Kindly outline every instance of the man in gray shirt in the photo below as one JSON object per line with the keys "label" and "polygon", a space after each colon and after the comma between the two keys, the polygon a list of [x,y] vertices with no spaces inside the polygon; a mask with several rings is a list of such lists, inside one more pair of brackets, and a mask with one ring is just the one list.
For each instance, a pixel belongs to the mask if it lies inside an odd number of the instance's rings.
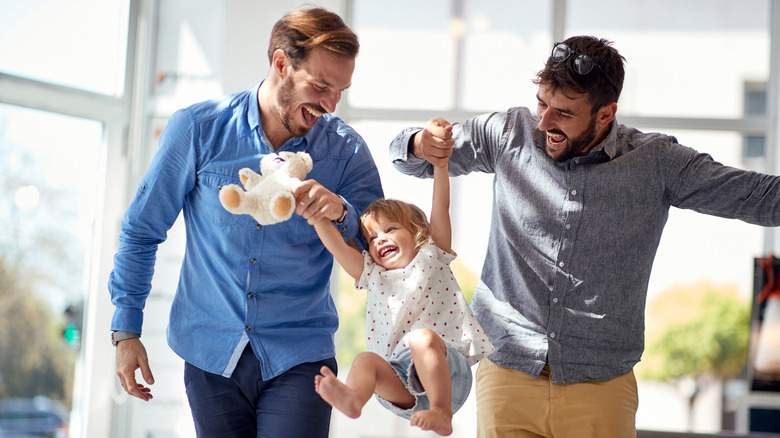
{"label": "man in gray shirt", "polygon": [[399,171],[418,177],[431,177],[434,163],[448,159],[451,176],[477,172],[494,173],[492,224],[483,272],[472,302],[474,312],[497,350],[478,366],[476,381],[478,437],[581,437],[634,437],[637,393],[633,370],[644,350],[644,310],[651,267],[671,206],[765,226],[780,226],[780,177],[727,167],[663,134],[647,133],[616,123],[615,115],[624,77],[623,57],[605,40],[581,35],[556,44],[543,70],[538,73],[537,116],[526,107],[482,115],[452,126],[443,118],[428,123],[425,129],[405,128],[390,145],[390,156]]}

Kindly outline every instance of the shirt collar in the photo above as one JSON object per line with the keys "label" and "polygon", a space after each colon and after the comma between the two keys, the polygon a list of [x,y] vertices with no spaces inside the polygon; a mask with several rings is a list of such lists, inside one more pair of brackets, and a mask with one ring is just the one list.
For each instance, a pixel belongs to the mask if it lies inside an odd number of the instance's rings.
{"label": "shirt collar", "polygon": [[606,137],[583,156],[576,157],[567,161],[572,161],[576,164],[592,164],[604,162],[611,160],[620,155],[618,138],[621,136],[618,134],[619,126],[614,118],[610,125],[610,129]]}
{"label": "shirt collar", "polygon": [[248,125],[251,130],[254,130],[261,126],[259,107],[258,100],[258,95],[259,89],[262,84],[262,80],[253,90],[250,96],[250,100],[247,104],[247,119]]}
{"label": "shirt collar", "polygon": [[608,134],[602,142],[600,148],[606,153],[610,160],[620,155],[620,143],[618,140],[621,135],[619,135],[619,125],[614,117],[611,123],[610,130]]}
{"label": "shirt collar", "polygon": [[[250,102],[248,102],[247,117],[247,121],[250,129],[257,132],[260,136],[263,143],[271,148],[271,144],[264,132],[262,128],[262,123],[260,117],[258,98],[259,89],[263,82],[262,80],[253,90],[251,94]],[[296,148],[300,146],[304,147],[308,143],[308,139],[312,134],[313,131],[318,128],[319,123],[313,127],[305,137],[293,137],[280,147],[279,150],[286,148]]]}

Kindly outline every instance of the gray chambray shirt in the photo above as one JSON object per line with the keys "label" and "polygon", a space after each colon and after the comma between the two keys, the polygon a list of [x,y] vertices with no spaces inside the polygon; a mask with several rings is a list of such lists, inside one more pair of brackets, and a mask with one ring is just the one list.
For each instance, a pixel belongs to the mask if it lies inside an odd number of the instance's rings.
{"label": "gray chambray shirt", "polygon": [[[494,174],[492,219],[485,264],[472,301],[472,309],[497,350],[488,358],[497,364],[538,377],[545,363],[549,363],[554,384],[610,379],[628,373],[641,358],[644,347],[644,316],[647,287],[653,261],[670,206],[766,226],[780,226],[780,177],[732,168],[714,161],[710,156],[678,144],[674,137],[655,133],[644,133],[614,122],[606,139],[586,155],[557,164],[544,152],[544,135],[537,129],[538,119],[526,108],[511,108],[507,112],[482,115],[454,125],[455,147],[448,166],[453,177],[477,171]],[[421,128],[409,128],[401,132],[390,145],[390,156],[399,171],[418,177],[432,177],[432,165],[408,153],[409,140]]]}

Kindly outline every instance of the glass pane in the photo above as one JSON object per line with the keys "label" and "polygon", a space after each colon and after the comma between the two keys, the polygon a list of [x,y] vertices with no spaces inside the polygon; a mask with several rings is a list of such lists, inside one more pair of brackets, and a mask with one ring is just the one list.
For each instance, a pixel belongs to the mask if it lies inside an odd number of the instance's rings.
{"label": "glass pane", "polygon": [[[156,51],[155,80],[154,93],[158,109],[171,112],[196,102],[213,98],[224,94],[223,85],[227,82],[226,71],[231,69],[226,65],[226,53],[231,47],[226,37],[229,22],[226,16],[226,6],[228,2],[207,0],[168,0],[159,4],[159,20]],[[265,48],[259,49],[253,54],[266,60]],[[239,64],[244,68],[244,63]]]}
{"label": "glass pane", "polygon": [[128,22],[129,1],[81,0],[60,1],[56,0],[0,0],[0,54],[0,71],[115,96],[120,96],[123,92]]}
{"label": "glass pane", "polygon": [[86,293],[95,219],[98,211],[99,170],[101,166],[103,128],[101,123],[0,104],[0,230],[0,306],[0,399],[18,398],[22,401],[0,400],[0,411],[26,412],[34,405],[46,405],[46,412],[68,419],[61,411],[70,407],[75,361],[79,350],[84,300]]}
{"label": "glass pane", "polygon": [[550,1],[464,0],[462,10],[457,10],[458,1],[442,0],[423,2],[404,0],[396,8],[388,9],[373,1],[356,0],[352,22],[361,39],[361,50],[349,96],[350,105],[361,107],[400,109],[441,109],[492,110],[509,107],[534,98],[536,87],[531,82],[543,64],[552,43],[549,29],[551,10]]}
{"label": "glass pane", "polygon": [[450,0],[396,0],[390,8],[386,3],[373,0],[355,0],[351,25],[360,37],[361,48],[348,97],[350,104],[356,107],[381,108],[414,108],[450,109],[454,104],[456,38],[452,35],[456,30],[450,19],[452,7]]}
{"label": "glass pane", "polygon": [[477,111],[492,111],[505,109],[512,106],[534,106],[537,87],[532,81],[545,62],[553,43],[551,35],[551,5],[549,1],[527,0],[518,1],[514,0],[465,0],[464,14],[466,22],[464,38],[464,55],[461,67],[464,77],[462,90],[463,96],[462,109]]}
{"label": "glass pane", "polygon": [[711,118],[738,118],[742,116],[745,82],[766,82],[769,74],[770,22],[769,0],[707,0],[687,1],[667,0],[632,2],[620,0],[569,0],[567,4],[566,35],[590,34],[611,40],[626,59],[626,78],[620,104],[620,113],[627,115],[652,116],[677,116]]}

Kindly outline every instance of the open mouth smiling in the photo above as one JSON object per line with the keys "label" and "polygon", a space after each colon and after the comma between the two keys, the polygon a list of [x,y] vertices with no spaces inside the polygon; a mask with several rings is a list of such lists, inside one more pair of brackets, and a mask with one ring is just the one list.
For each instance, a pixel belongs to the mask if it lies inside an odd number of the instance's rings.
{"label": "open mouth smiling", "polygon": [[318,111],[311,107],[307,105],[303,105],[302,115],[305,121],[308,125],[313,126],[316,122],[318,118],[325,113]]}
{"label": "open mouth smiling", "polygon": [[561,144],[566,140],[566,136],[562,134],[555,134],[548,131],[546,134],[547,136],[548,143],[554,146],[557,146]]}
{"label": "open mouth smiling", "polygon": [[385,257],[391,253],[397,251],[398,248],[395,246],[389,246],[391,247],[387,247],[379,251],[380,256],[384,258]]}

